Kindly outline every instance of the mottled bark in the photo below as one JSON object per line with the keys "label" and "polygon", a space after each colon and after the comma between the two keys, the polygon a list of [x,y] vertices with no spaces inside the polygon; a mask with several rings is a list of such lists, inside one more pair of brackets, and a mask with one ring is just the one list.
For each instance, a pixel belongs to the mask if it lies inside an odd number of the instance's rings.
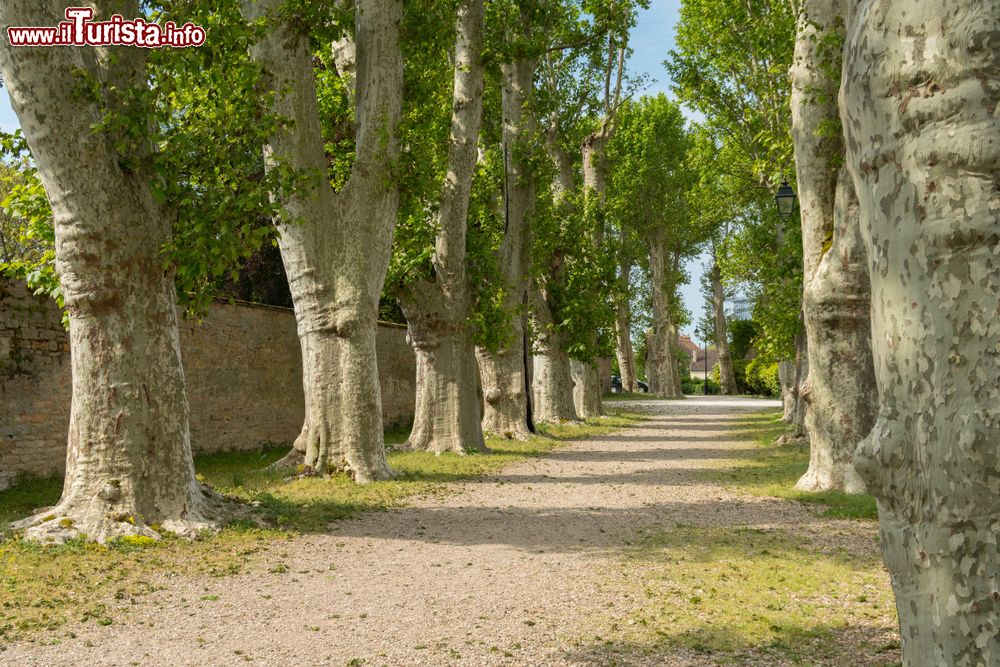
{"label": "mottled bark", "polygon": [[711,271],[711,283],[712,287],[715,341],[718,352],[718,361],[720,372],[721,393],[727,395],[734,395],[738,393],[729,346],[725,308],[724,290],[721,275],[721,271],[717,263],[713,263]]}
{"label": "mottled bark", "polygon": [[[64,489],[58,505],[22,522],[28,538],[58,541],[81,535],[100,542],[126,535],[158,536],[160,530],[192,537],[199,531],[216,525],[222,501],[196,484],[189,439],[188,408],[181,362],[172,270],[165,272],[160,252],[171,232],[171,208],[157,203],[151,192],[150,144],[111,130],[95,132],[105,110],[81,93],[81,73],[97,86],[106,108],[117,109],[121,94],[147,86],[144,49],[120,49],[112,60],[102,50],[87,48],[12,48],[3,44],[0,48],[0,71],[52,207],[55,230],[55,261],[68,314],[71,351],[72,391]],[[51,25],[63,18],[64,3],[12,0],[0,4],[0,25]],[[97,2],[99,16],[110,17],[109,3]]]}
{"label": "mottled bark", "polygon": [[483,430],[514,439],[525,439],[530,436],[525,355],[525,325],[523,313],[527,302],[530,230],[530,219],[534,211],[535,188],[534,177],[530,163],[530,139],[533,129],[532,117],[526,107],[532,90],[534,63],[528,59],[502,65],[503,135],[506,165],[506,230],[497,257],[505,289],[504,307],[513,314],[511,331],[505,345],[495,351],[477,348],[484,399]]}
{"label": "mottled bark", "polygon": [[452,124],[448,162],[439,211],[432,277],[418,281],[401,292],[400,303],[408,324],[409,339],[416,352],[417,376],[414,425],[406,445],[410,448],[437,452],[485,449],[478,398],[478,378],[471,333],[468,323],[471,312],[471,298],[466,265],[466,238],[468,205],[477,156],[477,142],[482,113],[483,69],[481,58],[483,23],[483,0],[467,0],[459,6],[456,31]]}
{"label": "mottled bark", "polygon": [[617,298],[615,312],[616,354],[623,391],[638,392],[637,375],[634,350],[631,339],[631,310],[627,295],[628,285],[631,269],[631,262],[621,261],[619,268],[619,274],[618,279],[620,288],[623,294]]}
{"label": "mottled bark", "polygon": [[391,171],[398,152],[396,130],[401,110],[402,62],[398,39],[402,10],[400,0],[357,0],[355,22],[356,64],[356,157],[351,176],[341,191],[336,193],[328,182],[308,37],[281,15],[281,0],[244,1],[248,17],[267,15],[271,24],[265,36],[253,49],[253,56],[264,68],[267,88],[274,93],[273,111],[292,122],[274,131],[264,151],[267,170],[285,164],[311,176],[311,184],[282,201],[279,245],[291,289],[303,357],[303,381],[306,411],[303,428],[293,448],[307,469],[319,472],[346,470],[359,482],[392,477],[385,458],[375,344],[378,301],[386,272],[399,196]]}
{"label": "mottled bark", "polygon": [[786,423],[790,423],[794,420],[795,406],[795,366],[794,361],[788,360],[782,360],[778,362],[778,372],[783,411],[781,420]]}
{"label": "mottled bark", "polygon": [[[577,419],[573,393],[574,387],[569,356],[566,351],[566,337],[556,320],[559,312],[558,294],[565,290],[566,278],[565,252],[560,246],[553,250],[545,273],[536,277],[531,312],[534,341],[532,346],[533,364],[532,380],[533,412],[535,420],[548,422],[571,421]],[[559,120],[557,112],[552,112],[546,134],[546,151],[555,171],[552,189],[553,202],[558,206],[575,187],[573,160],[559,145]]]}
{"label": "mottled bark", "polygon": [[875,421],[877,400],[871,350],[870,303],[866,254],[861,237],[858,203],[846,169],[842,169],[838,186],[833,244],[805,287],[803,305],[807,332],[811,333],[809,375],[803,397],[809,407],[805,418],[810,440],[810,465],[806,473],[798,482],[796,488],[808,491],[836,489],[851,493],[864,493],[864,484],[854,470],[853,459],[856,446],[870,431]]}
{"label": "mottled bark", "polygon": [[667,268],[665,262],[665,248],[664,233],[662,229],[658,229],[651,233],[649,241],[649,258],[652,298],[652,332],[648,339],[646,367],[650,393],[671,397],[678,395],[679,374],[676,368],[676,361],[671,344],[674,328],[670,310],[670,298],[667,282]]}
{"label": "mottled bark", "polygon": [[844,34],[840,0],[807,0],[799,20],[794,65],[792,69],[792,125],[798,175],[803,245],[803,317],[807,342],[809,378],[801,393],[807,404],[806,424],[810,442],[810,468],[797,484],[799,490],[861,492],[865,489],[852,467],[853,452],[858,442],[869,431],[873,421],[874,380],[869,344],[869,297],[863,250],[857,235],[857,216],[852,189],[843,183],[844,176],[838,177],[843,150],[837,104],[840,64],[840,53],[828,45]]}
{"label": "mottled bark", "polygon": [[533,349],[533,374],[532,381],[534,401],[533,405],[535,421],[550,422],[571,421],[577,419],[573,394],[574,383],[571,373],[571,361],[565,350],[564,337],[555,326],[548,301],[542,291],[536,289],[534,305],[532,309],[534,334]]}
{"label": "mottled bark", "polygon": [[860,200],[863,238],[868,251],[872,298],[872,342],[879,393],[878,421],[859,449],[855,463],[870,492],[878,498],[881,544],[897,601],[904,664],[913,667],[945,665],[961,667],[1000,664],[1000,553],[996,544],[1000,520],[1000,421],[996,407],[1000,404],[1000,117],[1000,3],[983,0],[957,0],[947,3],[862,1],[848,35],[841,97],[849,166]]}
{"label": "mottled bark", "polygon": [[[613,125],[607,117],[599,128],[585,138],[581,147],[584,197],[590,200],[590,205],[603,206],[606,188],[606,147],[613,131]],[[596,360],[587,360],[573,359],[570,364],[574,383],[573,394],[577,414],[581,418],[592,418],[602,416],[601,398],[603,394]],[[599,232],[594,236],[599,247],[603,241],[603,235]],[[595,340],[598,332],[593,333]]]}

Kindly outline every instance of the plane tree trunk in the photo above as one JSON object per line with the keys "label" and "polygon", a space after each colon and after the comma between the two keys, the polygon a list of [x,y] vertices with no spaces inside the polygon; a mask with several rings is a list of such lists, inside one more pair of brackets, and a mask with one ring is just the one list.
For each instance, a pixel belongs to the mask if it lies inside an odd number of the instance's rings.
{"label": "plane tree trunk", "polygon": [[721,275],[721,271],[717,263],[713,263],[711,271],[711,278],[713,302],[715,340],[718,353],[718,359],[720,374],[721,393],[727,395],[736,395],[738,392],[729,345],[725,309],[724,292]]}
{"label": "plane tree trunk", "polygon": [[869,491],[878,498],[881,545],[896,597],[904,664],[910,667],[1000,665],[1000,552],[997,547],[997,527],[1000,523],[1000,418],[1000,331],[997,308],[1000,291],[1000,129],[997,103],[1000,98],[1000,4],[978,0],[932,3],[903,0],[891,3],[862,2],[848,32],[841,100],[849,167],[860,201],[861,235],[867,248],[872,298],[872,343],[880,405],[875,426],[858,450],[855,464]]}
{"label": "plane tree trunk", "polygon": [[511,327],[506,343],[495,351],[477,347],[484,400],[483,431],[514,439],[528,439],[532,431],[528,416],[529,402],[526,357],[524,312],[527,305],[529,260],[530,218],[534,211],[535,185],[530,160],[529,138],[532,130],[531,113],[526,109],[533,85],[534,62],[521,59],[501,66],[503,82],[502,97],[506,174],[506,229],[497,258],[505,290],[504,308],[512,314]]}
{"label": "plane tree trunk", "polygon": [[358,483],[392,477],[385,457],[375,343],[378,303],[388,264],[399,194],[391,171],[398,152],[396,134],[402,100],[402,61],[398,40],[402,9],[400,0],[357,0],[355,21],[357,130],[355,163],[344,189],[336,193],[328,182],[308,37],[281,16],[281,0],[244,0],[245,12],[250,19],[266,15],[273,25],[251,51],[265,71],[266,84],[273,97],[272,111],[292,122],[276,129],[265,146],[265,165],[268,170],[288,165],[308,176],[312,182],[282,201],[279,246],[291,290],[302,352],[305,420],[288,462],[301,461],[307,470],[319,473],[346,470]]}
{"label": "plane tree trunk", "polygon": [[400,303],[408,324],[409,339],[416,352],[417,375],[414,425],[406,445],[411,448],[436,452],[478,450],[485,449],[478,398],[478,379],[472,335],[468,325],[471,305],[470,287],[466,267],[466,238],[468,205],[477,156],[477,144],[482,112],[483,70],[481,58],[484,13],[483,0],[467,0],[459,8],[456,37],[452,126],[447,173],[443,187],[431,278],[420,280],[402,291]]}
{"label": "plane tree trunk", "polygon": [[665,262],[665,253],[664,230],[656,229],[651,234],[649,241],[649,261],[652,292],[652,332],[648,340],[647,374],[650,393],[671,397],[678,396],[679,373],[676,368],[676,361],[671,344],[673,327],[668,286],[667,268]]}
{"label": "plane tree trunk", "polygon": [[843,36],[842,4],[836,0],[807,0],[799,20],[792,78],[792,126],[798,176],[803,246],[803,317],[807,342],[809,376],[800,396],[807,402],[806,423],[810,444],[810,466],[795,488],[811,491],[836,490],[852,493],[864,492],[864,485],[853,469],[852,458],[857,443],[870,430],[874,417],[874,377],[869,346],[868,283],[856,226],[858,222],[851,189],[843,184],[840,165],[844,150],[841,132],[832,132],[830,128],[839,126],[837,95],[839,85],[840,55],[826,45],[831,39]]}
{"label": "plane tree trunk", "polygon": [[618,363],[623,392],[638,392],[638,387],[634,348],[631,339],[631,310],[628,298],[628,283],[631,270],[631,262],[623,259],[619,266],[619,287],[623,294],[616,299],[615,310],[616,355]]}
{"label": "plane tree trunk", "polygon": [[[91,128],[102,121],[103,108],[80,94],[81,71],[100,84],[105,106],[115,109],[119,92],[146,86],[144,49],[124,49],[116,60],[99,60],[95,48],[14,48],[0,45],[0,71],[52,207],[55,230],[55,259],[69,320],[72,390],[64,488],[59,504],[21,522],[27,538],[60,542],[79,535],[101,542],[127,535],[158,537],[161,530],[193,538],[200,530],[216,527],[224,511],[221,499],[196,484],[189,437],[189,410],[181,361],[173,272],[164,270],[161,249],[171,234],[172,218],[169,207],[158,203],[152,195],[148,140],[136,144],[114,131],[96,132]],[[58,17],[50,13],[51,4],[31,0],[11,0],[0,5],[0,22],[4,25],[49,25]]]}

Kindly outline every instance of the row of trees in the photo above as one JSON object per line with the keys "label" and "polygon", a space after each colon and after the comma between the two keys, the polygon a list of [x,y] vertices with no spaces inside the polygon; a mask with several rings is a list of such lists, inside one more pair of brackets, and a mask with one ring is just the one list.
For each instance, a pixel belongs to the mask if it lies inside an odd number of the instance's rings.
{"label": "row of trees", "polygon": [[[355,3],[179,0],[152,5],[98,1],[96,18],[146,11],[151,20],[195,21],[212,35],[202,48],[182,50],[1,48],[0,67],[22,130],[4,138],[3,266],[65,306],[72,348],[73,393],[65,491],[56,509],[24,522],[28,537],[63,539],[77,533],[102,541],[126,534],[193,533],[222,521],[233,508],[194,481],[175,303],[198,314],[222,288],[267,265],[265,248],[277,245],[288,290],[267,289],[293,303],[303,357],[304,425],[283,463],[318,475],[343,470],[360,483],[391,477],[383,441],[374,339],[380,309],[399,308],[418,359],[415,420],[407,446],[440,453],[485,449],[484,431],[512,438],[529,438],[536,421],[566,421],[601,415],[601,388],[597,361],[615,350],[626,388],[637,389],[637,346],[654,392],[680,394],[675,338],[686,317],[677,295],[685,261],[705,235],[685,204],[697,177],[687,154],[698,144],[676,105],[664,97],[632,99],[640,80],[628,75],[629,37],[641,1],[402,3],[398,0],[359,0]],[[59,20],[62,5],[23,1],[5,3],[0,18],[5,25],[45,25]]]}
{"label": "row of trees", "polygon": [[[1000,80],[1000,58],[993,38],[1000,24],[1000,4],[971,0],[941,4],[910,2],[684,0],[675,52],[667,62],[680,100],[702,113],[711,151],[694,151],[695,159],[713,162],[693,191],[700,216],[716,213],[709,276],[723,384],[725,380],[723,290],[737,286],[754,297],[755,348],[766,359],[778,361],[787,417],[809,436],[810,464],[797,487],[809,491],[871,492],[878,499],[882,547],[897,599],[905,665],[987,665],[999,661],[995,527],[1000,515],[993,499],[1000,474],[995,451],[1000,425],[994,416],[1000,397],[997,316],[1000,275],[997,177],[1000,140],[995,113]],[[766,213],[779,182],[791,179],[793,165],[801,212],[796,225]]]}

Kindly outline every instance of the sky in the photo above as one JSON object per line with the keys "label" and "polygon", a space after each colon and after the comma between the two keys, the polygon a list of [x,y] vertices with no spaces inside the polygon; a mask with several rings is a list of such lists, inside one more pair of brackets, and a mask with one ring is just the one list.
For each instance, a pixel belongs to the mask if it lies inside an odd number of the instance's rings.
{"label": "sky", "polygon": [[[631,43],[634,51],[629,67],[633,74],[644,74],[648,76],[647,84],[640,94],[669,93],[670,81],[663,64],[674,44],[675,26],[679,18],[680,0],[651,0],[649,8],[641,11],[631,38]],[[680,289],[683,302],[696,321],[702,313],[704,299],[700,291],[700,278],[705,266],[706,257],[702,255],[690,261],[686,267],[691,281]],[[19,127],[17,119],[10,106],[6,88],[0,96],[0,129],[10,132]],[[681,332],[693,335],[692,326]],[[689,114],[689,118],[696,119],[693,115]]]}

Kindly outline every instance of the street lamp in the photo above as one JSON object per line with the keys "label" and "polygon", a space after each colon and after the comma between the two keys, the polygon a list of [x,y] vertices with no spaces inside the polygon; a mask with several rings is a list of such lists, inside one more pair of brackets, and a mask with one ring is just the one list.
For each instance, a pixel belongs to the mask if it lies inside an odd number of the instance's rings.
{"label": "street lamp", "polygon": [[779,216],[782,221],[787,221],[791,218],[795,208],[796,202],[796,193],[785,179],[776,193],[775,198]]}
{"label": "street lamp", "polygon": [[696,335],[703,340],[704,346],[704,356],[703,361],[704,367],[703,390],[703,395],[707,397],[708,393],[708,379],[707,375],[708,371],[708,361],[707,348],[708,344],[706,331],[699,328],[700,329],[696,329]]}

